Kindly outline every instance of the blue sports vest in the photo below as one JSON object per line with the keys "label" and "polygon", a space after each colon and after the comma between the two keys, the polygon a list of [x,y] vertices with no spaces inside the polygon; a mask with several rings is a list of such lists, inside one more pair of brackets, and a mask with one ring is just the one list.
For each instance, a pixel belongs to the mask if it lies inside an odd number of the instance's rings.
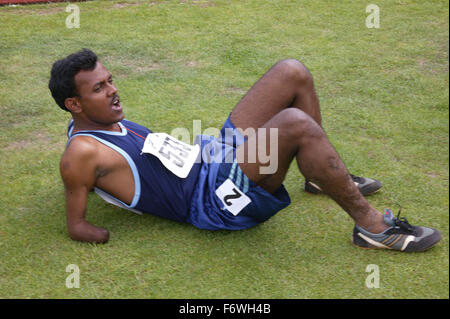
{"label": "blue sports vest", "polygon": [[125,120],[118,122],[122,132],[103,131],[99,130],[89,131],[81,131],[73,132],[73,121],[69,124],[68,131],[69,140],[76,136],[89,136],[93,138],[116,151],[123,156],[130,166],[133,175],[135,187],[135,193],[131,204],[129,205],[100,190],[105,195],[129,209],[151,214],[165,218],[181,222],[187,222],[188,217],[191,204],[191,199],[201,167],[201,163],[195,163],[187,177],[183,179],[178,177],[165,168],[163,164],[155,156],[145,153],[141,155],[141,151],[147,134],[152,132],[152,131],[138,124]]}

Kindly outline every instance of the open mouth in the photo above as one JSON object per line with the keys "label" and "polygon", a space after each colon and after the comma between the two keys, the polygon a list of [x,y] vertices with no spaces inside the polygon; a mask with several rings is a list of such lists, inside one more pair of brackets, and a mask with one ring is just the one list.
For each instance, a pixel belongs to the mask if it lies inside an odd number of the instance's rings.
{"label": "open mouth", "polygon": [[118,111],[122,110],[121,103],[120,105],[120,100],[118,96],[115,96],[112,101],[112,106],[113,110],[117,110]]}

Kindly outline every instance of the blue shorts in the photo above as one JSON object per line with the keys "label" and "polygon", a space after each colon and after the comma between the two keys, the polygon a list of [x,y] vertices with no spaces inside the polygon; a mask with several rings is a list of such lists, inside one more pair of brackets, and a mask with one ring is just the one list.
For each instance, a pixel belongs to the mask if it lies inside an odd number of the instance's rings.
{"label": "blue shorts", "polygon": [[272,195],[257,185],[244,174],[236,161],[235,154],[235,149],[247,139],[236,129],[228,116],[218,138],[203,138],[201,143],[202,151],[202,163],[197,183],[192,198],[189,216],[187,222],[201,229],[218,230],[222,229],[229,230],[236,230],[249,228],[265,221],[290,204],[289,195],[283,185]]}

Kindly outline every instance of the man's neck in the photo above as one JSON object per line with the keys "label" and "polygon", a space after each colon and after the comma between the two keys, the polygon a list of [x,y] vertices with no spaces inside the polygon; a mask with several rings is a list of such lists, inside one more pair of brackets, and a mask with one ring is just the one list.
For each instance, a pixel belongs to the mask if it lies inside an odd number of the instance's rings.
{"label": "man's neck", "polygon": [[78,121],[74,120],[73,130],[74,132],[81,131],[86,131],[99,130],[108,131],[121,132],[121,128],[118,124],[118,122],[112,124],[108,124],[108,125],[92,122],[93,123],[80,123],[80,121]]}

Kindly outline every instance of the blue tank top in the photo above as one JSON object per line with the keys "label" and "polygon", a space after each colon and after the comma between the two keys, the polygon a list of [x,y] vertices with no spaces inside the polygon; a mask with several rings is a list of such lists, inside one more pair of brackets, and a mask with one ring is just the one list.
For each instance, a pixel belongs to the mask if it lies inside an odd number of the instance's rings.
{"label": "blue tank top", "polygon": [[125,120],[117,123],[121,127],[121,132],[95,130],[91,131],[81,131],[73,132],[73,121],[69,124],[68,131],[69,140],[76,136],[89,136],[93,138],[116,151],[124,157],[131,169],[134,178],[135,190],[133,200],[129,205],[100,190],[102,194],[110,198],[113,202],[120,203],[123,207],[141,212],[148,213],[161,217],[181,222],[188,222],[188,217],[191,204],[191,199],[201,167],[201,163],[195,163],[191,170],[186,178],[179,178],[168,170],[164,166],[155,156],[141,152],[146,136],[152,131],[138,124]]}

